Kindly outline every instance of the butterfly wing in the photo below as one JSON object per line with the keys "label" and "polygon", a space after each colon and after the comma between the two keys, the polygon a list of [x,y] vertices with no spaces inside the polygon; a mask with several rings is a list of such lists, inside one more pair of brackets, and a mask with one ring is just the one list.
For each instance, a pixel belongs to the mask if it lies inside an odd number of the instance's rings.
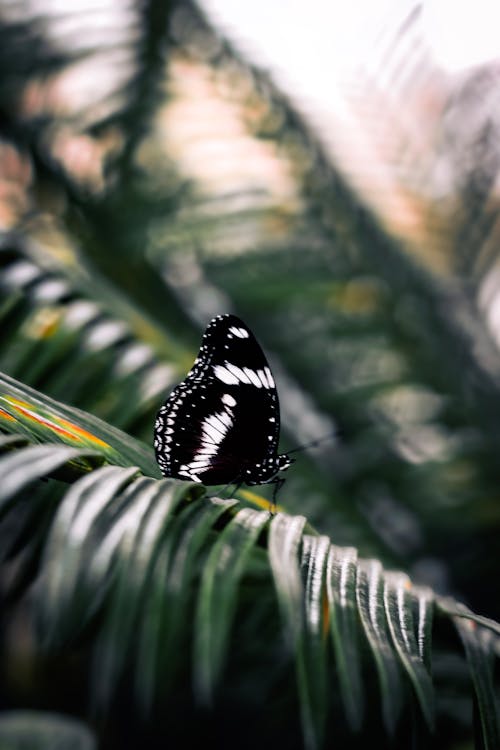
{"label": "butterfly wing", "polygon": [[155,429],[155,446],[157,459],[163,475],[202,482],[207,485],[244,481],[250,484],[264,483],[270,479],[270,459],[276,458],[280,426],[278,397],[273,377],[264,353],[248,327],[237,316],[221,315],[212,320],[204,334],[199,354],[185,380],[174,390],[158,413]]}

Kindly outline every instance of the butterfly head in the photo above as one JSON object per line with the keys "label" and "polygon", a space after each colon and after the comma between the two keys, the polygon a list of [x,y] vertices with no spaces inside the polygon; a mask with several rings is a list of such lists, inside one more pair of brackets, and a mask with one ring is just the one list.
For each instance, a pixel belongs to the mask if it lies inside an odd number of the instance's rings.
{"label": "butterfly head", "polygon": [[257,485],[269,483],[273,483],[278,473],[287,469],[296,460],[285,454],[281,454],[270,457],[263,462],[249,467],[243,472],[243,479],[246,485]]}
{"label": "butterfly head", "polygon": [[283,471],[289,468],[291,464],[297,460],[295,458],[291,458],[288,454],[282,454],[277,456],[278,467],[277,471]]}

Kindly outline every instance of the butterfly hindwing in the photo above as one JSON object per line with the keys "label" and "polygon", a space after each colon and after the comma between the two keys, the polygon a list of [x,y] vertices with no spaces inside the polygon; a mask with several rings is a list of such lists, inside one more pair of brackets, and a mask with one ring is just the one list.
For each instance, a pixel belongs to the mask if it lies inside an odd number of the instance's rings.
{"label": "butterfly hindwing", "polygon": [[208,485],[236,482],[259,484],[272,480],[278,470],[287,467],[289,463],[285,456],[277,456],[280,424],[278,398],[273,377],[263,351],[247,326],[235,316],[223,315],[213,319],[204,334],[199,354],[186,378],[172,393],[158,413],[155,429],[155,446],[158,463],[164,475],[201,482]]}

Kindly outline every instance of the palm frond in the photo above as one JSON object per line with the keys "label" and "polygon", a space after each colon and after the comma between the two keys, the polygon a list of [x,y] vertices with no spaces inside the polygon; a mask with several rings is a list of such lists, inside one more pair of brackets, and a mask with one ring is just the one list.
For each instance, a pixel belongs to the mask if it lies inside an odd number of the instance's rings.
{"label": "palm frond", "polygon": [[102,460],[108,460],[119,465],[128,466],[132,462],[138,465],[143,472],[149,476],[158,477],[160,472],[149,449],[142,443],[90,414],[58,402],[4,374],[0,374],[0,428],[10,433],[23,434],[30,442],[55,442],[77,447],[81,450],[94,451],[98,453]]}
{"label": "palm frond", "polygon": [[[132,674],[137,702],[154,718],[159,695],[181,675],[191,672],[195,699],[216,707],[224,695],[221,687],[233,661],[245,653],[245,645],[233,631],[249,586],[256,598],[251,606],[270,622],[283,621],[282,636],[276,631],[269,645],[275,660],[285,644],[283,667],[295,663],[295,686],[287,684],[287,698],[299,703],[306,748],[320,748],[332,732],[330,706],[332,700],[354,730],[363,724],[364,692],[358,665],[378,673],[385,726],[392,733],[400,731],[402,714],[417,704],[431,731],[434,725],[436,687],[430,669],[431,653],[450,646],[445,623],[453,622],[462,639],[480,717],[479,732],[486,747],[494,748],[498,733],[491,660],[498,651],[500,626],[483,618],[480,625],[466,609],[452,600],[444,602],[430,590],[414,586],[405,574],[385,571],[377,560],[358,559],[354,549],[334,547],[328,537],[311,533],[304,517],[247,509],[235,500],[198,497],[204,491],[199,485],[142,476],[139,468],[123,456],[123,466],[113,465],[103,452],[99,464],[77,464],[99,452],[45,440],[34,446],[16,434],[16,420],[4,420],[0,470],[2,493],[10,502],[1,506],[2,517],[17,504],[26,503],[28,488],[43,480],[56,499],[37,562],[35,602],[39,637],[49,653],[77,647],[91,650],[91,701],[104,713],[111,710],[116,692],[124,689],[124,674]],[[270,635],[258,632],[258,621],[248,624],[257,643]],[[261,658],[261,680],[265,680],[266,660]],[[372,666],[364,655],[368,646],[373,656]],[[339,685],[343,708],[336,697]],[[457,640],[451,646],[459,654]]]}
{"label": "palm frond", "polygon": [[490,630],[478,630],[474,621],[454,616],[454,622],[463,643],[473,682],[475,695],[475,705],[479,714],[480,736],[484,747],[489,750],[499,746],[500,742],[500,733],[497,702],[493,682],[493,667],[494,655],[498,645],[494,645],[495,637]]}
{"label": "palm frond", "polygon": [[89,270],[80,266],[59,265],[41,249],[32,248],[11,237],[0,249],[0,287],[3,299],[0,315],[3,335],[0,347],[0,363],[3,370],[45,392],[98,414],[119,427],[149,438],[155,409],[162,396],[180,377],[191,359],[191,354],[164,326],[160,327],[123,297],[109,283],[95,275],[90,282]]}
{"label": "palm frond", "polygon": [[236,605],[239,584],[249,563],[252,552],[268,520],[268,514],[243,507],[220,533],[218,539],[212,546],[204,567],[199,590],[195,624],[193,657],[195,690],[200,700],[209,704],[213,701],[216,685],[220,679]]}
{"label": "palm frond", "polygon": [[340,689],[344,707],[349,724],[353,731],[358,731],[361,725],[364,713],[361,671],[360,638],[360,614],[356,601],[357,589],[357,551],[353,548],[341,548],[331,544],[327,562],[326,579],[326,593],[328,602],[331,636]]}

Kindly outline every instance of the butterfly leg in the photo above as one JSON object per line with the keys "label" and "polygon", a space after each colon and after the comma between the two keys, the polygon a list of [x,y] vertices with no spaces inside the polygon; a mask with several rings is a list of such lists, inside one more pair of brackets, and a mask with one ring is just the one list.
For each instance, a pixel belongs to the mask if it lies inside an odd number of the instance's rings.
{"label": "butterfly leg", "polygon": [[225,486],[224,490],[225,490],[232,485],[234,485],[234,488],[231,493],[233,498],[242,486],[244,482],[241,482],[235,481]]}
{"label": "butterfly leg", "polygon": [[222,489],[222,490],[219,491],[218,496],[223,497],[224,497],[228,489],[234,485],[234,490],[233,488],[232,493],[233,497],[239,489],[240,489],[243,484],[244,483],[238,480],[233,480],[225,485]]}
{"label": "butterfly leg", "polygon": [[279,477],[275,477],[270,483],[274,484],[272,499],[270,505],[270,513],[272,516],[276,515],[277,510],[276,503],[276,498],[279,491],[285,482],[285,478]]}

